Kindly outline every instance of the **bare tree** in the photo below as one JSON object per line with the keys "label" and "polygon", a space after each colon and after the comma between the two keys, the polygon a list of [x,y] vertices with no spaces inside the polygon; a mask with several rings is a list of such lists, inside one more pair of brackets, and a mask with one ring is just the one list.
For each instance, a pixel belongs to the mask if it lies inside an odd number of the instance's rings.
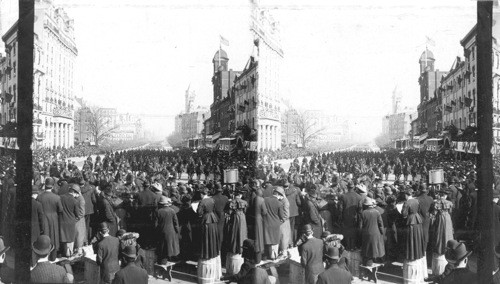
{"label": "bare tree", "polygon": [[87,114],[89,131],[93,138],[97,147],[103,141],[108,138],[117,130],[119,126],[115,124],[112,118],[104,113],[101,108],[97,107],[87,107]]}
{"label": "bare tree", "polygon": [[324,133],[326,128],[318,126],[312,117],[305,112],[298,112],[298,115],[296,117],[296,128],[298,136],[301,142],[303,147],[306,148],[309,143],[316,139]]}

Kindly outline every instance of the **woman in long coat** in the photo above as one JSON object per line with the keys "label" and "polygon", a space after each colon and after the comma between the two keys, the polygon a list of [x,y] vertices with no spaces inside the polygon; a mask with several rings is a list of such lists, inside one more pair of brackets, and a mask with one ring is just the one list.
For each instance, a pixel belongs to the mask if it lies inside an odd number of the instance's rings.
{"label": "woman in long coat", "polygon": [[201,221],[202,240],[201,255],[201,259],[211,259],[219,256],[220,246],[218,230],[218,220],[217,216],[214,211],[215,207],[215,201],[208,196],[208,190],[205,188],[200,189],[200,194],[202,199],[199,204],[197,210],[198,215],[202,218]]}
{"label": "woman in long coat", "polygon": [[448,240],[453,239],[453,226],[451,216],[451,212],[453,207],[453,203],[447,199],[447,191],[439,191],[439,199],[434,202],[430,210],[435,216],[433,224],[433,236],[431,240],[431,243],[433,247],[433,252],[441,255],[445,253],[445,248],[446,250]]}
{"label": "woman in long coat", "polygon": [[177,214],[178,219],[180,228],[180,249],[183,260],[194,259],[194,254],[198,252],[200,248],[201,238],[199,238],[198,228],[199,218],[197,214],[193,209],[191,205],[191,201],[192,199],[190,195],[186,193],[181,199],[182,204],[180,210]]}
{"label": "woman in long coat", "polygon": [[242,195],[242,191],[237,191],[234,199],[230,201],[227,205],[227,210],[230,216],[229,221],[226,226],[226,233],[224,238],[225,246],[229,253],[238,254],[242,254],[242,248],[243,242],[247,237],[248,233],[245,213],[248,206],[247,202],[241,199]]}
{"label": "woman in long coat", "polygon": [[175,211],[171,208],[172,202],[170,198],[162,196],[159,202],[160,207],[156,213],[156,227],[160,237],[159,249],[158,254],[158,262],[162,264],[166,264],[168,260],[172,260],[170,259],[180,254],[179,243],[179,223]]}
{"label": "woman in long coat", "polygon": [[262,254],[265,248],[264,235],[263,217],[267,215],[267,208],[265,204],[264,198],[262,197],[263,193],[261,189],[257,189],[255,193],[256,195],[252,200],[251,205],[254,219],[253,217],[254,222],[253,226],[254,235],[249,237],[255,240],[255,245],[256,261],[258,264],[261,260]]}
{"label": "woman in long coat", "polygon": [[406,255],[405,259],[411,261],[419,259],[423,257],[425,252],[425,242],[422,225],[423,219],[420,212],[421,212],[418,200],[412,198],[412,189],[405,190],[406,199],[407,199],[403,206],[402,210],[402,214],[406,221]]}
{"label": "woman in long coat", "polygon": [[361,214],[361,221],[359,227],[362,233],[362,246],[361,255],[363,258],[364,265],[371,266],[376,258],[382,258],[385,254],[384,237],[383,239],[384,227],[382,217],[379,211],[374,208],[376,202],[372,199],[368,197],[364,200],[363,206],[365,209]]}

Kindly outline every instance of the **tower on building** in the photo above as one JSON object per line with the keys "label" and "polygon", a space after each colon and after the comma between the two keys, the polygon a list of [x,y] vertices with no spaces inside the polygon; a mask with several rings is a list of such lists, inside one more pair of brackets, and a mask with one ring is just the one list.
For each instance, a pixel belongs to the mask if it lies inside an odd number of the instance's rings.
{"label": "tower on building", "polygon": [[423,73],[427,71],[434,71],[434,65],[435,59],[433,53],[429,50],[428,50],[426,46],[426,49],[422,54],[419,60],[420,68],[420,73]]}
{"label": "tower on building", "polygon": [[215,54],[212,61],[213,63],[214,69],[214,73],[216,73],[219,71],[228,71],[228,63],[229,59],[226,52],[222,49],[219,49]]}
{"label": "tower on building", "polygon": [[185,113],[191,113],[191,112],[194,108],[194,104],[196,96],[195,91],[190,89],[190,85],[189,85],[185,93]]}
{"label": "tower on building", "polygon": [[395,114],[401,112],[401,111],[402,91],[400,89],[398,85],[397,84],[393,91],[392,100],[392,113]]}

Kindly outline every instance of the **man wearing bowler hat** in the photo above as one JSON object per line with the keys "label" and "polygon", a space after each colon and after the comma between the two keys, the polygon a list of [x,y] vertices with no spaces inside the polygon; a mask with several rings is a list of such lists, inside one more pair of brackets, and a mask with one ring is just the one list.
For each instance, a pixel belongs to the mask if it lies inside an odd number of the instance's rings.
{"label": "man wearing bowler hat", "polygon": [[66,273],[66,270],[62,267],[52,263],[49,260],[49,254],[54,250],[55,246],[51,242],[50,238],[45,235],[40,235],[37,239],[32,245],[32,249],[35,254],[37,258],[37,262],[35,266],[31,272],[31,283],[72,283],[73,277],[71,274]]}
{"label": "man wearing bowler hat", "polygon": [[257,262],[256,258],[255,245],[255,241],[250,239],[243,240],[242,251],[242,257],[244,258],[244,262],[241,266],[240,270],[236,275],[222,277],[220,281],[227,281],[239,283],[246,283],[251,284],[255,283],[264,284],[270,284],[269,276],[266,271],[262,268],[256,266]]}
{"label": "man wearing bowler hat", "polygon": [[352,281],[352,274],[339,266],[340,252],[337,247],[328,247],[327,251],[324,257],[326,261],[326,270],[318,276],[317,284],[327,284],[331,283],[346,284],[350,284]]}
{"label": "man wearing bowler hat", "polygon": [[454,267],[450,274],[445,277],[442,282],[444,284],[472,284],[477,283],[477,277],[475,273],[471,272],[467,266],[468,260],[468,256],[472,253],[467,251],[465,244],[459,242],[455,240],[449,240],[447,243],[447,250],[445,254],[445,257],[449,264],[453,265]]}
{"label": "man wearing bowler hat", "polygon": [[119,271],[119,239],[113,236],[109,236],[109,228],[107,222],[103,222],[99,224],[97,236],[98,242],[94,250],[96,254],[96,262],[100,267],[100,271],[101,283],[111,283],[114,277],[115,273]]}
{"label": "man wearing bowler hat", "polygon": [[313,232],[311,225],[307,224],[302,227],[303,234],[301,239],[303,243],[299,247],[299,251],[301,258],[301,263],[305,270],[305,283],[310,284],[315,284],[317,280],[319,274],[324,271],[323,260],[323,241],[314,237]]}
{"label": "man wearing bowler hat", "polygon": [[115,284],[148,284],[148,275],[146,270],[137,266],[135,262],[137,258],[137,253],[136,246],[130,245],[126,246],[121,254],[122,262],[124,265],[122,269],[116,273],[115,277],[112,283]]}

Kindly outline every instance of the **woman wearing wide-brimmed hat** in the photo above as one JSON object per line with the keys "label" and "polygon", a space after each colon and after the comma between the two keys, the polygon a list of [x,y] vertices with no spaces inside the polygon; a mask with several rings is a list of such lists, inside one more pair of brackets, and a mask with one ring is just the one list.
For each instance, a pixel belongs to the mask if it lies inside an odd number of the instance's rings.
{"label": "woman wearing wide-brimmed hat", "polygon": [[180,251],[179,246],[179,223],[175,211],[171,208],[172,202],[170,198],[162,196],[158,203],[160,208],[158,210],[155,215],[156,225],[157,232],[158,232],[160,237],[159,240],[160,241],[158,251],[158,263],[165,264],[175,256],[179,255]]}
{"label": "woman wearing wide-brimmed hat", "polygon": [[438,191],[439,198],[435,200],[430,210],[431,214],[435,215],[434,221],[432,225],[433,229],[433,233],[431,239],[432,249],[434,253],[441,255],[445,253],[447,242],[453,238],[453,225],[451,217],[451,213],[453,208],[453,203],[447,199],[448,191],[444,189]]}

